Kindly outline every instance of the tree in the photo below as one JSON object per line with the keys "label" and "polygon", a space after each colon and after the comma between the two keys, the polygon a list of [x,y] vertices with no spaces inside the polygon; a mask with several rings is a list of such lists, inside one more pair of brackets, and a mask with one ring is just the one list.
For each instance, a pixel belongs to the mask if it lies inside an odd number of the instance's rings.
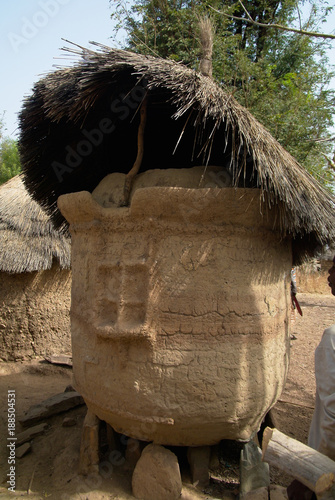
{"label": "tree", "polygon": [[289,152],[326,186],[333,182],[333,173],[323,155],[332,156],[333,142],[326,140],[332,127],[335,102],[335,92],[328,87],[335,73],[329,69],[326,51],[330,42],[324,39],[271,28],[273,24],[317,32],[319,23],[324,22],[331,9],[325,0],[311,1],[310,12],[305,21],[301,21],[300,8],[306,4],[305,0],[245,0],[243,4],[237,0],[141,0],[134,5],[129,5],[126,0],[112,0],[116,7],[113,17],[118,19],[118,26],[125,29],[128,37],[126,48],[143,53],[152,53],[182,62],[197,70],[199,66],[200,52],[197,28],[199,16],[206,13],[211,17],[216,28],[213,51],[213,77],[221,85],[255,116]]}
{"label": "tree", "polygon": [[293,28],[288,26],[284,26],[279,24],[269,23],[264,23],[257,21],[253,19],[241,0],[238,0],[243,9],[245,14],[248,15],[246,19],[222,12],[221,12],[216,9],[212,8],[214,11],[233,19],[240,21],[246,20],[250,23],[259,28],[267,29],[275,29],[282,30],[288,32],[292,32],[314,37],[326,39],[335,39],[335,34],[329,34],[312,31],[305,30],[301,28]]}
{"label": "tree", "polygon": [[187,65],[194,64],[199,54],[199,48],[194,37],[194,32],[196,24],[196,18],[195,11],[197,0],[138,0],[136,4],[128,5],[127,0],[123,1],[112,0],[110,1],[116,3],[116,9],[112,16],[113,19],[118,21],[116,28],[116,33],[121,28],[125,29],[127,33],[127,48],[140,53],[156,54],[164,58],[168,58],[179,61],[181,60]]}
{"label": "tree", "polygon": [[21,169],[17,141],[8,137],[4,136],[4,130],[3,117],[0,121],[0,184],[3,184],[11,178],[20,173]]}

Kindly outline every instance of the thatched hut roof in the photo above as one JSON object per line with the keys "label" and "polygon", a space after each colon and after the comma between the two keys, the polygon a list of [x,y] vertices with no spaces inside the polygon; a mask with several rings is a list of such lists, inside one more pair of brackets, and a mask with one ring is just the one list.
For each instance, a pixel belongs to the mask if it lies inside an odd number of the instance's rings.
{"label": "thatched hut roof", "polygon": [[58,261],[60,268],[67,270],[70,266],[71,247],[70,238],[56,230],[49,217],[42,209],[39,204],[30,197],[23,183],[21,176],[17,176],[0,186],[0,271],[12,273],[19,273],[51,269],[54,260]]}
{"label": "thatched hut roof", "polygon": [[98,51],[76,48],[67,50],[82,58],[75,67],[59,70],[46,76],[35,85],[33,93],[26,101],[20,116],[21,138],[21,156],[26,187],[35,199],[47,209],[59,226],[65,223],[56,206],[58,196],[65,193],[84,190],[92,191],[104,176],[112,172],[128,172],[133,165],[137,150],[138,108],[146,94],[148,104],[144,155],[141,171],[154,168],[185,167],[209,164],[229,167],[235,185],[260,188],[265,207],[278,207],[283,236],[293,236],[297,258],[305,251],[313,252],[316,246],[330,243],[335,235],[333,222],[334,201],[330,194],[283,148],[257,120],[230,95],[209,78],[175,62],[108,48],[96,44]]}

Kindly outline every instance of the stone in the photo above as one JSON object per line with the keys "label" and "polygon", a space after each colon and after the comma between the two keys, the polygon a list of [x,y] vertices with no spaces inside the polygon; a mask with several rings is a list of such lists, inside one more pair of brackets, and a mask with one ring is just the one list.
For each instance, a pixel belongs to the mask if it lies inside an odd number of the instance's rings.
{"label": "stone", "polygon": [[66,417],[63,419],[62,426],[65,427],[70,427],[75,426],[77,422],[75,418],[70,417]]}
{"label": "stone", "polygon": [[21,458],[31,451],[31,445],[30,443],[26,443],[16,448],[15,452],[16,458]]}
{"label": "stone", "polygon": [[136,465],[132,478],[132,485],[133,495],[137,498],[143,500],[176,500],[180,498],[182,489],[182,484],[178,460],[175,454],[160,445],[150,444],[144,448],[141,456]]}
{"label": "stone", "polygon": [[65,392],[71,392],[75,391],[75,388],[70,384],[68,385],[67,385],[64,391]]}
{"label": "stone", "polygon": [[209,467],[211,452],[210,446],[203,446],[201,447],[189,447],[187,452],[187,456],[190,467],[191,475],[193,484],[198,486],[201,488],[208,486],[209,482]]}
{"label": "stone", "polygon": [[99,432],[100,422],[97,416],[88,410],[84,420],[82,433],[79,462],[79,473],[85,475],[93,474],[99,472]]}
{"label": "stone", "polygon": [[269,488],[267,487],[263,487],[247,492],[239,495],[240,500],[268,500],[269,498]]}
{"label": "stone", "polygon": [[46,423],[41,423],[26,430],[20,433],[16,436],[17,440],[16,441],[16,445],[18,446],[29,441],[35,437],[39,435],[44,433],[48,426]]}
{"label": "stone", "polygon": [[277,485],[270,485],[270,497],[269,495],[270,500],[288,500],[287,489],[285,487]]}
{"label": "stone", "polygon": [[52,416],[69,410],[77,406],[85,404],[85,403],[82,397],[79,393],[75,391],[71,391],[58,394],[49,398],[41,403],[33,406],[29,409],[19,421],[22,426],[26,427],[40,421],[44,419]]}

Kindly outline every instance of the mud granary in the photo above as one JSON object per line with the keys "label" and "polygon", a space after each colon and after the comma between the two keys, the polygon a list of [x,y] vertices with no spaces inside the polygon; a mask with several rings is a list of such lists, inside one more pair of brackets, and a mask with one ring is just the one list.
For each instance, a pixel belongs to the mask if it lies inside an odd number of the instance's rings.
{"label": "mud granary", "polygon": [[[334,239],[333,198],[281,147],[252,115],[209,78],[172,61],[97,46],[97,50],[68,49],[81,59],[75,66],[52,73],[37,83],[21,114],[21,152],[25,183],[29,192],[48,212],[61,231],[68,231],[68,221],[72,238],[73,278],[71,317],[75,383],[91,411],[118,431],[136,438],[163,444],[195,446],[214,443],[224,438],[247,439],[257,430],[264,415],[279,396],[285,382],[289,357],[290,270],[292,266]],[[141,167],[126,204],[123,198],[125,179],[143,146]],[[143,143],[139,139],[145,103],[146,114]]]}

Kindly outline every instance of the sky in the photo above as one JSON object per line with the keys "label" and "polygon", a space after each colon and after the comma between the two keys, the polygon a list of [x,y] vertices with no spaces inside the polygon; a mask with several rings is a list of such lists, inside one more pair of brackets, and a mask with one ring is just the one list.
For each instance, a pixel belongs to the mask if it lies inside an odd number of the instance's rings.
{"label": "sky", "polygon": [[[18,135],[17,113],[20,111],[24,97],[30,95],[35,82],[46,74],[54,70],[57,65],[69,66],[70,60],[64,60],[65,54],[59,49],[67,45],[63,38],[82,46],[89,47],[89,41],[95,41],[110,46],[116,46],[110,38],[113,34],[113,23],[111,16],[113,5],[109,0],[0,0],[0,47],[1,67],[0,90],[0,118],[5,111],[4,120],[6,127],[5,134],[14,138]],[[323,32],[334,33],[335,23],[335,9],[328,23],[322,26]],[[329,54],[331,63],[335,65],[335,39]],[[330,0],[330,4],[335,6],[335,0]],[[121,44],[123,39],[121,34],[120,40]],[[335,79],[333,86],[335,90]]]}
{"label": "sky", "polygon": [[112,12],[109,0],[0,0],[0,47],[1,67],[0,90],[0,118],[5,110],[4,120],[6,127],[5,134],[13,137],[18,134],[17,113],[21,110],[23,98],[31,93],[34,83],[47,73],[54,70],[55,65],[69,66],[71,61],[64,60],[64,53],[59,49],[67,45],[62,39],[66,39],[85,47],[89,47],[89,41],[95,41],[110,46],[116,46],[110,38],[113,33],[113,22],[110,17]]}

